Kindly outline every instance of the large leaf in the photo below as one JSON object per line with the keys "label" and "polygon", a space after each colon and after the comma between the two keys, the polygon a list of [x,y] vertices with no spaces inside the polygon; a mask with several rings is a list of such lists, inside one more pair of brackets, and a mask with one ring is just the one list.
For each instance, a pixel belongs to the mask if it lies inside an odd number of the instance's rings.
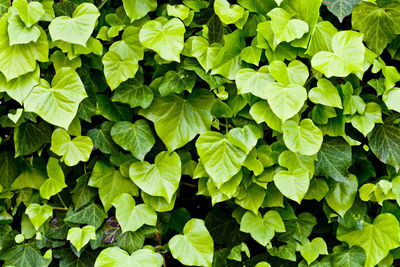
{"label": "large leaf", "polygon": [[87,96],[84,86],[78,74],[73,70],[69,68],[63,68],[56,73],[56,74],[53,78],[51,85],[46,81],[42,79],[39,85],[33,88],[31,92],[25,100],[24,105],[26,111],[34,112],[43,118],[43,119],[52,124],[67,129],[76,115],[77,113],[80,102]]}
{"label": "large leaf", "polygon": [[145,16],[148,12],[153,11],[157,8],[157,1],[155,0],[123,0],[124,9],[131,20],[131,22],[132,22]]}
{"label": "large leaf", "polygon": [[107,249],[102,250],[97,258],[94,267],[110,267],[127,266],[148,267],[152,266],[157,267],[161,267],[163,263],[162,262],[162,258],[160,254],[156,253],[150,249],[146,248],[140,249],[134,252],[130,255],[125,251],[117,247],[105,248]]}
{"label": "large leaf", "polygon": [[205,90],[201,90],[197,89],[185,99],[175,94],[170,95],[166,97],[156,97],[151,106],[147,109],[140,112],[141,115],[154,122],[157,134],[165,144],[169,150],[174,150],[183,146],[194,138],[198,134],[200,134],[210,129],[212,118],[210,110],[215,98],[210,93]]}
{"label": "large leaf", "polygon": [[80,45],[85,46],[94,29],[97,19],[100,15],[99,11],[93,4],[87,3],[83,3],[76,8],[73,13],[72,17],[64,16],[58,17],[51,22],[49,26],[49,31],[53,41],[61,40],[66,42]]}
{"label": "large leaf", "polygon": [[42,29],[38,41],[34,43],[11,45],[8,34],[8,22],[7,24],[8,16],[3,14],[0,21],[0,70],[7,80],[8,81],[35,70],[37,63],[36,61],[47,62],[48,60],[49,45],[46,34]]}
{"label": "large leaf", "polygon": [[308,190],[310,184],[308,170],[301,168],[291,172],[287,171],[281,171],[275,174],[273,179],[276,186],[282,194],[291,199],[299,203],[301,202]]}
{"label": "large leaf", "polygon": [[391,249],[394,249],[400,246],[400,230],[399,223],[396,218],[391,214],[385,213],[377,216],[374,220],[372,224],[364,222],[363,229],[347,232],[339,227],[337,234],[337,238],[342,241],[348,243],[350,247],[358,246],[364,249],[366,254],[366,260],[364,266],[369,267],[373,267],[387,255]]}
{"label": "large leaf", "polygon": [[333,266],[336,267],[342,266],[345,267],[360,267],[364,266],[365,258],[365,253],[363,249],[359,247],[355,246],[350,249],[343,248],[345,247],[343,246],[337,246],[333,248],[333,252],[331,257]]}
{"label": "large leaf", "polygon": [[240,230],[247,233],[250,233],[253,238],[259,243],[264,246],[268,244],[274,236],[276,232],[285,232],[285,227],[281,217],[278,212],[272,210],[267,212],[263,216],[259,212],[256,216],[253,212],[248,211],[244,214],[240,222]]}
{"label": "large leaf", "polygon": [[4,252],[0,257],[0,259],[5,260],[4,264],[8,266],[25,267],[47,266],[47,260],[41,255],[40,250],[31,244],[21,244],[12,247]]}
{"label": "large leaf", "polygon": [[183,235],[177,235],[170,239],[168,243],[170,249],[173,257],[177,259],[182,263],[186,265],[204,266],[208,267],[212,265],[213,256],[214,252],[214,245],[213,240],[204,224],[204,221],[199,219],[190,219],[185,225],[183,231]]}
{"label": "large leaf", "polygon": [[326,195],[325,199],[328,205],[342,217],[345,215],[345,214],[352,206],[357,193],[358,186],[358,182],[356,176],[349,174],[348,184],[334,181],[331,182],[328,194]]}
{"label": "large leaf", "polygon": [[236,73],[236,82],[238,89],[238,94],[243,94],[250,93],[256,96],[261,98],[266,99],[265,87],[274,82],[273,78],[269,71],[268,67],[263,67],[256,71],[248,68],[242,69]]}
{"label": "large leaf", "polygon": [[334,35],[331,41],[331,47],[332,51],[320,51],[314,55],[311,61],[312,67],[326,75],[328,78],[332,76],[345,77],[353,72],[359,71],[363,71],[365,47],[362,42],[363,35],[354,31],[341,31]]}
{"label": "large leaf", "polygon": [[165,198],[169,202],[170,202],[179,185],[181,174],[181,162],[179,156],[174,152],[170,153],[165,151],[158,154],[155,159],[153,165],[146,161],[142,162],[135,162],[131,164],[129,171],[129,175],[135,184],[145,192],[153,196],[160,196]]}
{"label": "large leaf", "polygon": [[179,19],[175,18],[168,20],[164,17],[161,17],[158,19],[146,22],[142,27],[139,34],[139,38],[142,45],[155,51],[164,59],[170,61],[175,61],[180,62],[180,54],[182,50],[184,45],[184,41],[183,39],[185,31],[185,27],[183,23]]}
{"label": "large leaf", "polygon": [[135,201],[132,196],[126,193],[123,193],[118,197],[114,199],[113,203],[112,203],[116,210],[116,217],[118,221],[121,226],[122,232],[130,231],[134,232],[135,231],[144,225],[148,225],[155,226],[157,222],[157,215],[153,208],[146,204],[142,204],[136,205]]}
{"label": "large leaf", "polygon": [[10,41],[10,45],[22,44],[26,44],[32,42],[37,42],[38,38],[40,37],[41,33],[39,26],[33,25],[35,26],[27,27],[21,19],[19,15],[15,14],[9,17],[8,22],[8,29]]}
{"label": "large leaf", "polygon": [[318,159],[316,163],[316,174],[325,176],[330,177],[336,181],[341,182],[347,183],[348,180],[347,175],[347,169],[350,167],[352,158],[351,147],[343,138],[339,137],[334,138],[326,137],[322,145],[320,150],[317,155]]}
{"label": "large leaf", "polygon": [[[387,44],[393,40],[397,34],[400,34],[400,4],[397,2],[386,1],[388,3],[378,6],[377,4],[363,1],[354,8],[352,15],[352,27],[364,34],[364,39],[370,49],[379,55],[382,53]],[[384,3],[385,1],[380,1]]]}
{"label": "large leaf", "polygon": [[21,19],[27,27],[30,27],[38,22],[44,14],[45,13],[44,6],[39,2],[29,2],[25,0],[16,0],[12,2],[14,7],[18,10],[18,15],[19,15]]}
{"label": "large leaf", "polygon": [[104,67],[104,72],[107,82],[112,90],[116,88],[123,82],[131,78],[135,77],[136,72],[138,69],[138,61],[132,57],[122,56],[118,53],[113,51],[108,51],[104,56],[102,60]]}
{"label": "large leaf", "polygon": [[51,130],[50,126],[46,123],[42,121],[37,124],[27,122],[21,123],[17,128],[16,126],[14,135],[15,153],[15,157],[21,156],[28,155],[36,151],[45,144],[50,142]]}
{"label": "large leaf", "polygon": [[71,140],[71,138],[67,132],[63,128],[58,128],[52,133],[51,150],[55,153],[61,157],[61,161],[64,161],[67,166],[73,166],[79,163],[79,161],[88,161],[90,155],[93,147],[93,144],[90,138],[85,136],[80,136],[76,137]]}
{"label": "large leaf", "polygon": [[400,136],[400,128],[396,125],[381,125],[377,125],[369,136],[369,145],[374,154],[384,163],[391,165],[397,169],[399,169],[400,165],[400,156],[398,144]]}
{"label": "large leaf", "polygon": [[155,139],[150,127],[146,120],[137,120],[134,124],[127,122],[118,122],[112,127],[111,131],[111,135],[114,141],[123,148],[131,152],[134,156],[140,160],[143,160],[146,154],[148,153],[155,143]]}
{"label": "large leaf", "polygon": [[228,138],[217,132],[209,131],[202,134],[198,139],[196,143],[196,147],[202,163],[206,171],[210,176],[218,189],[226,182],[232,178],[240,169],[246,158],[246,154],[244,151],[230,143]]}
{"label": "large leaf", "polygon": [[317,87],[311,89],[308,94],[309,99],[313,102],[317,104],[321,104],[332,107],[343,108],[340,96],[339,95],[338,91],[336,88],[329,80],[323,78],[319,80],[318,81]]}

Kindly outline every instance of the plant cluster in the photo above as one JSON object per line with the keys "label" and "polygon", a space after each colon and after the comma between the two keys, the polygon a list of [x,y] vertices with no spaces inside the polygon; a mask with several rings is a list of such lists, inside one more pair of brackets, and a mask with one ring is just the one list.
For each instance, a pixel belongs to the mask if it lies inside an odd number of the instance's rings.
{"label": "plant cluster", "polygon": [[398,264],[400,257],[400,88],[395,86],[400,80],[399,66],[400,54],[400,0],[239,0],[235,1],[219,0],[0,0],[0,259],[4,266],[92,266],[101,267],[124,266],[146,267],[175,266],[322,266],[326,267],[389,266]]}

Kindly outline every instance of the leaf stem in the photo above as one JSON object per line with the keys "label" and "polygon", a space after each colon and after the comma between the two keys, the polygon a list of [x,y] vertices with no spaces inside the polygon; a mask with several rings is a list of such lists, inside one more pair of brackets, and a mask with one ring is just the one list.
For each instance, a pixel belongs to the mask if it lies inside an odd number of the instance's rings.
{"label": "leaf stem", "polygon": [[185,182],[182,182],[182,184],[190,187],[197,188],[197,185]]}
{"label": "leaf stem", "polygon": [[101,10],[108,1],[109,0],[104,0],[98,8],[98,10]]}
{"label": "leaf stem", "polygon": [[67,210],[68,209],[63,200],[59,193],[57,193],[57,195],[61,202],[65,210]]}

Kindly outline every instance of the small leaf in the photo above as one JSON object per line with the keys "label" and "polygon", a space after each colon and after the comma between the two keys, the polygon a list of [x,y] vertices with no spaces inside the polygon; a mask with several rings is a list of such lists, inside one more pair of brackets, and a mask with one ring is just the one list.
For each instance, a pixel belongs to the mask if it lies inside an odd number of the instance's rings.
{"label": "small leaf", "polygon": [[78,250],[78,252],[91,240],[96,240],[96,235],[94,226],[88,225],[82,228],[74,227],[69,229],[67,238],[66,239],[70,241],[73,246]]}
{"label": "small leaf", "polygon": [[42,226],[45,221],[53,215],[53,208],[47,205],[41,205],[34,203],[32,203],[27,207],[25,211],[36,230],[37,230]]}
{"label": "small leaf", "polygon": [[348,179],[349,183],[332,182],[328,193],[325,198],[328,205],[342,217],[345,215],[345,214],[352,206],[357,193],[358,186],[358,182],[355,176],[350,174]]}
{"label": "small leaf", "polygon": [[274,182],[276,186],[282,194],[291,199],[299,203],[300,203],[303,198],[308,191],[309,183],[309,175],[307,170],[301,168],[291,172],[287,171],[281,171],[274,175]]}
{"label": "small leaf", "polygon": [[323,78],[319,80],[318,81],[318,86],[314,88],[311,89],[308,94],[309,99],[313,102],[317,104],[320,104],[332,107],[343,108],[339,94],[337,89],[336,88],[329,80]]}
{"label": "small leaf", "polygon": [[46,199],[50,199],[50,197],[57,194],[62,191],[62,189],[68,187],[65,183],[64,173],[58,163],[58,160],[52,157],[50,157],[47,166],[47,173],[49,177],[49,178],[44,181],[40,188],[40,195],[41,197]]}
{"label": "small leaf", "polygon": [[309,265],[317,259],[320,254],[328,255],[327,246],[323,238],[317,237],[318,238],[314,238],[311,242],[309,241],[302,245],[300,249],[300,252],[303,257],[307,262]]}
{"label": "small leaf", "polygon": [[214,8],[215,12],[222,22],[226,24],[231,24],[236,22],[241,18],[242,18],[244,10],[241,6],[237,5],[236,4],[231,6],[229,2],[226,0],[216,0],[214,3]]}

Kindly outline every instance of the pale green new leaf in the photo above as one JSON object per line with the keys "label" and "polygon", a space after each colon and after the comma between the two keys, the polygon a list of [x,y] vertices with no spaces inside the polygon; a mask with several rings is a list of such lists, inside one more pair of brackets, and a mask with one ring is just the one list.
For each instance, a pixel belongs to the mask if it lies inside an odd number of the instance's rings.
{"label": "pale green new leaf", "polygon": [[90,138],[86,136],[80,136],[76,137],[71,140],[71,138],[67,132],[63,128],[58,128],[52,133],[52,138],[50,150],[57,154],[57,155],[61,156],[61,161],[64,161],[67,166],[73,166],[77,164],[81,161],[86,162],[89,158],[93,148],[93,144]]}
{"label": "pale green new leaf", "polygon": [[308,48],[305,54],[312,56],[319,52],[320,51],[331,51],[331,42],[334,35],[338,32],[336,28],[328,21],[322,21],[318,23],[317,23],[315,27],[314,31],[310,39],[310,44],[309,42]]}
{"label": "pale green new leaf", "polygon": [[277,211],[271,210],[267,212],[262,216],[260,212],[256,215],[248,210],[243,216],[240,223],[240,231],[245,232],[251,234],[252,238],[265,247],[269,243],[274,236],[276,232],[281,233],[286,231],[284,224],[281,217]]}
{"label": "pale green new leaf", "polygon": [[340,77],[347,77],[350,73],[358,71],[364,71],[363,64],[364,66],[364,58],[365,48],[362,42],[363,38],[363,35],[354,31],[340,31],[334,35],[331,41],[332,52],[330,51],[321,51],[315,54],[312,59],[311,62],[313,68],[323,73],[328,78],[333,76]]}
{"label": "pale green new leaf", "polygon": [[374,129],[375,123],[383,123],[382,118],[382,114],[380,106],[377,103],[371,102],[366,105],[364,113],[361,115],[357,114],[353,115],[350,119],[351,124],[365,136],[371,132]]}
{"label": "pale green new leaf", "polygon": [[53,208],[47,205],[40,205],[35,203],[31,203],[26,209],[25,212],[28,216],[31,222],[37,231],[40,227],[45,221],[53,215]]}
{"label": "pale green new leaf", "polygon": [[30,27],[38,22],[42,17],[45,13],[45,10],[43,5],[39,2],[29,2],[26,0],[14,0],[12,3],[13,5],[17,10],[20,17],[24,23],[27,27]]}
{"label": "pale green new leaf", "polygon": [[322,144],[323,140],[323,135],[320,129],[315,125],[311,119],[304,119],[298,124],[292,120],[287,121],[283,124],[282,128],[283,134],[283,139],[287,147],[292,151],[298,153],[302,155],[312,155],[316,154],[319,150]]}
{"label": "pale green new leaf", "polygon": [[65,179],[64,174],[61,168],[58,163],[58,160],[52,157],[51,157],[48,162],[47,167],[47,173],[49,178],[44,181],[40,188],[40,195],[41,197],[46,199],[50,199],[50,197],[57,194],[62,191],[62,189],[68,187],[65,183]]}
{"label": "pale green new leaf", "polygon": [[259,124],[263,122],[267,122],[265,123],[272,129],[276,131],[281,132],[281,128],[282,124],[281,120],[277,117],[271,109],[267,101],[259,101],[251,106],[251,108],[249,112],[253,119]]}
{"label": "pale green new leaf", "polygon": [[183,48],[184,44],[184,39],[185,27],[181,20],[175,18],[168,20],[164,17],[159,17],[158,19],[149,21],[144,24],[141,29],[139,33],[139,37],[140,41],[144,46],[157,52],[160,56],[162,58],[168,61],[175,61],[180,62],[180,54]]}
{"label": "pale green new leaf", "polygon": [[49,44],[46,33],[40,28],[41,35],[36,43],[20,44],[11,46],[8,34],[8,15],[4,14],[1,18],[0,23],[0,70],[8,81],[35,70],[37,65],[36,61],[44,62],[48,61]]}
{"label": "pale green new leaf", "polygon": [[387,213],[377,215],[372,224],[364,222],[362,230],[360,229],[348,232],[343,229],[343,230],[339,227],[337,234],[337,238],[341,241],[348,243],[350,247],[358,246],[364,249],[366,254],[366,260],[364,266],[367,267],[373,267],[387,255],[391,249],[394,249],[400,246],[400,230],[399,223],[394,215]]}
{"label": "pale green new leaf", "polygon": [[86,44],[94,29],[97,19],[100,15],[99,11],[93,4],[89,3],[83,3],[74,10],[72,17],[65,16],[61,16],[56,18],[50,23],[49,27],[49,31],[53,41],[61,40],[68,43],[77,44],[86,47]]}
{"label": "pale green new leaf", "polygon": [[228,138],[218,132],[208,131],[201,135],[196,142],[197,153],[199,154],[201,163],[203,164],[206,171],[210,176],[218,189],[224,183],[231,179],[240,169],[246,158],[246,154],[244,151],[230,143]]}
{"label": "pale green new leaf", "polygon": [[94,267],[119,267],[124,266],[147,267],[161,267],[163,263],[161,255],[147,248],[137,250],[130,255],[124,250],[120,248],[116,247],[110,247],[101,251],[97,258]]}
{"label": "pale green new leaf", "polygon": [[9,17],[8,22],[8,31],[9,35],[10,45],[21,44],[27,44],[31,42],[37,42],[38,38],[40,37],[41,33],[39,26],[35,25],[28,28],[17,14],[14,14]]}
{"label": "pale green new leaf", "polygon": [[295,84],[291,84],[287,85],[280,83],[274,83],[266,87],[266,97],[270,107],[277,117],[283,122],[297,114],[303,106],[305,101],[307,98],[307,92],[305,88],[299,85]]}
{"label": "pale green new leaf", "polygon": [[214,251],[214,243],[207,229],[204,224],[204,221],[199,219],[190,219],[185,225],[182,235],[177,235],[171,238],[168,245],[174,258],[178,259],[181,263],[185,265],[198,266],[211,267],[213,259]]}
{"label": "pale green new leaf", "polygon": [[120,146],[124,149],[130,151],[138,160],[143,160],[145,156],[151,149],[155,143],[155,139],[150,127],[147,121],[143,120],[138,120],[133,124],[126,121],[118,122],[112,127],[111,132],[112,139]]}
{"label": "pale green new leaf", "polygon": [[398,101],[400,98],[400,88],[398,87],[393,87],[392,89],[386,90],[382,96],[382,100],[384,101],[386,105],[389,110],[394,110],[398,112],[400,112],[400,101]]}
{"label": "pale green new leaf", "polygon": [[257,71],[250,69],[244,68],[237,72],[235,79],[238,90],[238,94],[243,94],[250,93],[256,96],[261,98],[266,99],[266,95],[265,88],[274,82],[273,76],[269,72],[268,67],[262,67]]}
{"label": "pale green new leaf", "polygon": [[78,250],[78,252],[87,244],[88,244],[90,240],[96,240],[96,235],[94,226],[88,225],[81,228],[75,227],[71,228],[68,230],[68,234],[66,239],[70,241],[73,246]]}
{"label": "pale green new leaf", "polygon": [[305,84],[309,76],[309,72],[307,66],[300,61],[296,60],[290,62],[287,67],[283,61],[276,61],[272,62],[269,67],[269,70],[276,81],[282,84],[288,85],[291,84],[296,84],[302,86]]}
{"label": "pale green new leaf", "polygon": [[230,5],[230,3],[226,0],[216,0],[214,3],[214,8],[215,12],[222,22],[226,24],[231,24],[236,22],[240,19],[242,18],[244,11],[243,7],[240,6],[235,4],[236,5]]}
{"label": "pale green new leaf", "polygon": [[157,6],[157,1],[155,0],[123,0],[123,1],[124,8],[131,21],[132,22],[139,19],[143,17],[149,12],[156,10]]}
{"label": "pale green new leaf", "polygon": [[183,146],[194,138],[198,134],[200,134],[210,129],[212,118],[211,112],[210,112],[214,99],[213,95],[208,91],[200,89],[196,89],[185,99],[175,94],[172,94],[165,97],[156,97],[150,107],[146,110],[142,110],[139,114],[154,122],[156,132],[166,146],[171,151]]}
{"label": "pale green new leaf", "polygon": [[307,262],[309,265],[317,259],[320,254],[328,255],[327,246],[323,238],[317,237],[318,238],[314,238],[311,242],[307,240],[307,242],[300,247],[300,252],[302,256]]}
{"label": "pale green new leaf", "polygon": [[222,45],[218,43],[214,43],[210,45],[207,39],[201,36],[191,36],[186,40],[184,48],[182,52],[183,55],[196,58],[200,64],[204,69],[207,73],[212,67],[216,60],[218,53],[221,49]]}
{"label": "pale green new leaf", "polygon": [[246,125],[242,128],[235,128],[230,130],[228,134],[228,140],[230,143],[246,152],[246,154],[249,154],[252,149],[256,146],[258,139],[261,139],[263,136],[263,131],[258,127],[254,125]]}
{"label": "pale green new leaf", "polygon": [[110,46],[109,50],[117,53],[123,58],[134,58],[138,61],[143,59],[144,53],[144,48],[140,43],[139,38],[139,34],[140,28],[132,26],[126,27],[122,35],[122,39],[119,41],[115,42]]}
{"label": "pale green new leaf", "polygon": [[323,78],[319,80],[318,81],[317,87],[312,88],[308,93],[308,96],[311,101],[317,104],[321,104],[327,106],[339,108],[343,108],[340,96],[337,89],[329,80]]}
{"label": "pale green new leaf", "polygon": [[67,129],[76,115],[77,113],[80,102],[87,96],[84,86],[78,74],[70,68],[63,68],[58,71],[54,77],[50,86],[47,81],[42,79],[40,84],[32,89],[32,90],[25,100],[24,104],[25,108],[25,111],[34,112],[40,116],[46,121],[54,125]]}
{"label": "pale green new leaf", "polygon": [[348,184],[334,181],[330,182],[329,191],[325,198],[326,201],[329,206],[343,218],[345,214],[352,206],[357,193],[358,186],[358,182],[356,176],[350,174],[348,180]]}
{"label": "pale green new leaf", "polygon": [[307,23],[301,20],[297,19],[291,19],[291,15],[284,10],[285,9],[279,8],[275,8],[267,14],[271,19],[271,27],[274,34],[275,38],[276,45],[282,42],[290,42],[296,39],[300,38],[309,31],[309,27]]}
{"label": "pale green new leaf", "polygon": [[174,152],[171,153],[164,151],[157,155],[154,161],[154,164],[144,161],[145,162],[135,162],[131,164],[129,171],[129,175],[133,182],[146,193],[153,196],[160,196],[165,198],[169,202],[170,202],[175,192],[178,188],[181,176],[181,162],[179,156]]}
{"label": "pale green new leaf", "polygon": [[134,232],[135,231],[144,225],[148,225],[155,226],[157,222],[157,215],[153,208],[147,204],[142,204],[136,205],[135,201],[132,196],[126,193],[123,193],[118,197],[114,199],[112,203],[116,210],[116,217],[118,222],[121,226],[122,232],[130,231]]}
{"label": "pale green new leaf", "polygon": [[303,198],[307,192],[310,184],[309,174],[307,169],[300,168],[294,171],[287,171],[283,170],[275,174],[274,178],[274,182],[276,186],[283,195],[290,199],[300,203]]}
{"label": "pale green new leaf", "polygon": [[104,67],[104,74],[106,78],[108,84],[113,91],[116,88],[123,82],[129,79],[134,77],[138,69],[138,61],[133,57],[122,56],[118,53],[113,51],[108,51],[104,56],[102,60]]}

